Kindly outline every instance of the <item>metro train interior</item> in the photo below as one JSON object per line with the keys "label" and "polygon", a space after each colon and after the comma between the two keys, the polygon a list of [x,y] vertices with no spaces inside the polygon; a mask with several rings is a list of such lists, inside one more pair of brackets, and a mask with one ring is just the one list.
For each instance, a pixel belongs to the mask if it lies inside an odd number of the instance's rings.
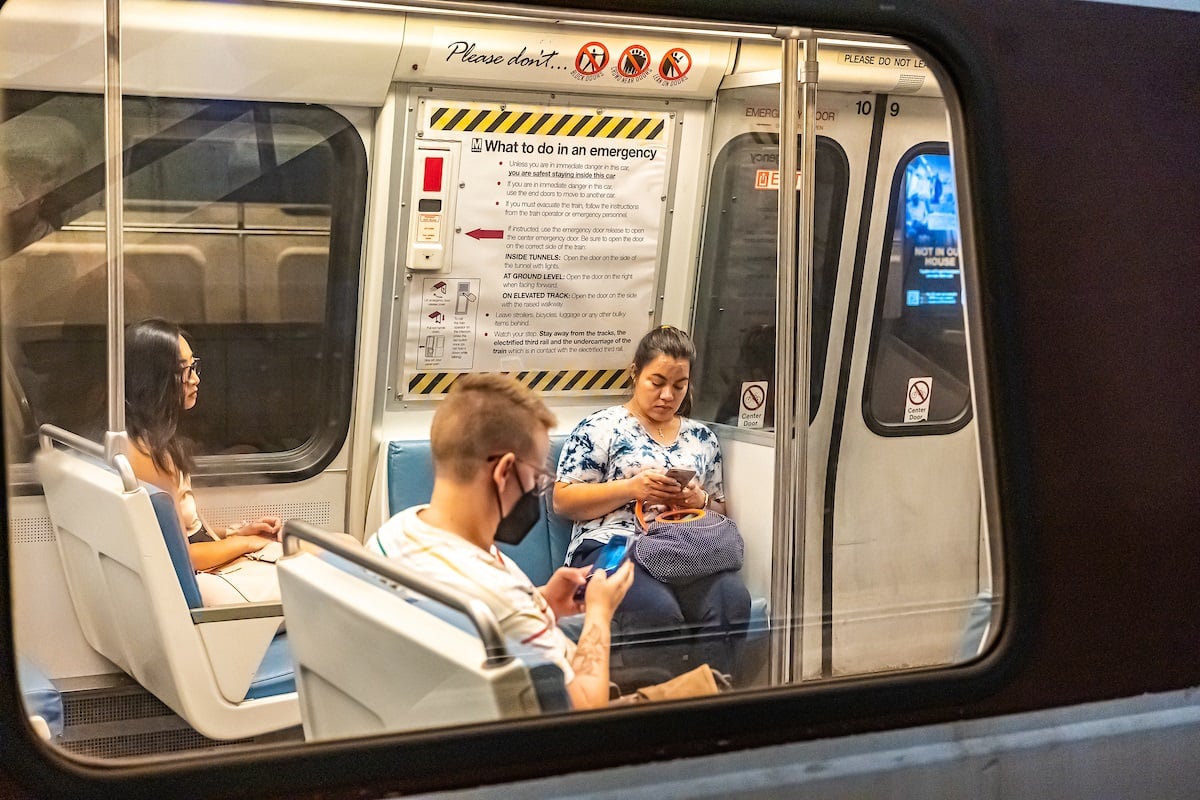
{"label": "metro train interior", "polygon": [[[1182,597],[1197,546],[1180,535],[1197,521],[1195,495],[1176,476],[1196,459],[1168,435],[1135,423],[1158,460],[1141,485],[1098,472],[1134,433],[1113,425],[1088,439],[1057,425],[1074,387],[1093,392],[1103,372],[1072,347],[1112,344],[1106,321],[1129,275],[1094,259],[1106,182],[1081,135],[1102,110],[1062,121],[1055,144],[1078,141],[1079,156],[1021,142],[1014,90],[1034,69],[981,73],[1009,45],[1024,52],[1047,33],[945,0],[925,9],[669,3],[660,11],[617,2],[604,9],[460,2],[218,2],[214,0],[6,0],[0,13],[0,297],[6,485],[4,724],[14,757],[3,766],[37,795],[222,796],[364,796],[458,788],[1193,688],[1196,622],[1146,617],[1151,584]],[[362,559],[326,535],[340,532],[361,543],[401,509],[429,500],[429,423],[457,377],[504,372],[536,392],[557,417],[552,452],[586,415],[629,398],[634,344],[660,324],[687,330],[695,346],[692,414],[720,440],[727,509],[746,542],[742,577],[753,608],[728,689],[711,698],[569,713],[547,698],[545,672],[508,655],[471,613],[464,624],[433,585]],[[203,607],[172,508],[124,468],[122,328],[150,316],[178,322],[203,368],[197,406],[180,423],[199,455],[193,478],[199,514],[211,528],[268,515],[287,520],[281,603]],[[1198,82],[1170,71],[1200,13],[1046,0],[1046,29],[1112,36],[1141,58],[1152,47],[1113,32],[1113,20],[1155,34],[1162,64],[1145,70],[1182,99],[1174,130],[1196,123]],[[1155,331],[1130,318],[1135,349],[1179,355],[1198,335],[1181,322],[1200,273],[1196,230],[1164,210],[1149,226],[1176,235],[1173,292],[1154,294]],[[563,561],[570,528],[546,500],[530,537],[505,552],[540,586]],[[1048,512],[1049,466],[1072,462],[1094,482],[1069,493],[1112,549],[1077,544],[1083,517]],[[1110,629],[1094,634],[1085,574],[1112,581],[1125,565],[1141,571],[1109,587]],[[1052,223],[1029,203],[1049,181],[1072,176],[1071,198]],[[1080,294],[1086,260],[1070,253],[1088,235],[1087,262],[1112,293]],[[1178,424],[1182,415],[1163,395],[1146,397],[1147,417]],[[1113,122],[1121,154],[1139,147],[1131,120]],[[1123,640],[1153,661],[1113,667]],[[1110,84],[1114,104],[1149,105],[1128,86]],[[639,647],[668,647],[689,634],[662,630]],[[1163,189],[1162,166],[1145,169],[1145,195]],[[1194,168],[1173,189],[1199,203]],[[1112,231],[1111,252],[1129,255],[1131,233]],[[1134,360],[1144,388],[1162,364]],[[1034,241],[1062,243],[1033,264]],[[302,538],[343,558],[295,549]],[[1130,541],[1152,521],[1161,536]],[[396,584],[431,598],[415,604]]]}

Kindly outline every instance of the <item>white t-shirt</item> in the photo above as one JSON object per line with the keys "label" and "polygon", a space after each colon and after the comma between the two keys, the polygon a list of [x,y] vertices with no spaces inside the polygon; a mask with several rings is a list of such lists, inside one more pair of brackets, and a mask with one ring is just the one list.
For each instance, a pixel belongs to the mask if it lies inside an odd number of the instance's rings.
{"label": "white t-shirt", "polygon": [[556,616],[543,596],[517,564],[505,558],[495,546],[486,551],[457,535],[423,521],[418,515],[427,505],[410,507],[394,516],[366,541],[367,550],[401,561],[405,566],[484,602],[495,616],[504,634],[514,645],[531,649],[557,665],[563,672],[564,682],[569,684],[575,677],[570,662],[576,646],[557,627]]}

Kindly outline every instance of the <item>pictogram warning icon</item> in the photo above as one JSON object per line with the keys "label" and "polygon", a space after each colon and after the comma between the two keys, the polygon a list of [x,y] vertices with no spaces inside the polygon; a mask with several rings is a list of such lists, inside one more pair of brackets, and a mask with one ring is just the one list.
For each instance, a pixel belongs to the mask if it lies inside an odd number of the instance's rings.
{"label": "pictogram warning icon", "polygon": [[591,76],[599,74],[609,62],[609,51],[602,42],[592,41],[581,47],[575,60],[576,71],[585,76]]}
{"label": "pictogram warning icon", "polygon": [[616,67],[617,74],[622,78],[631,79],[642,77],[649,69],[651,58],[647,48],[637,43],[626,48],[618,60]]}
{"label": "pictogram warning icon", "polygon": [[659,75],[664,81],[671,82],[682,80],[689,72],[693,63],[689,52],[682,48],[677,47],[669,50],[664,56],[659,66]]}

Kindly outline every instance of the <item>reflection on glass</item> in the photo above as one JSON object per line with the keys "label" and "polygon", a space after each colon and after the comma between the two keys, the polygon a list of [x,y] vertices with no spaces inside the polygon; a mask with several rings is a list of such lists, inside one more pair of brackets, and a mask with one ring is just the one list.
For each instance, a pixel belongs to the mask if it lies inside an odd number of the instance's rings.
{"label": "reflection on glass", "polygon": [[[127,322],[158,316],[184,325],[195,347],[217,366],[205,374],[206,402],[183,420],[183,432],[196,442],[199,454],[283,452],[299,447],[320,428],[323,409],[330,401],[320,380],[332,332],[324,329],[332,203],[347,201],[334,193],[335,178],[346,161],[338,135],[346,123],[326,109],[219,101],[130,98],[125,102],[126,166],[125,302]],[[102,141],[102,101],[96,96],[7,91],[3,132],[14,141],[7,159],[9,201],[24,203],[9,215],[3,291],[9,373],[24,395],[30,419],[97,437],[105,419],[105,266],[102,153],[81,143]],[[10,441],[15,462],[28,461],[33,433],[27,429]],[[257,402],[227,405],[242,384],[254,385]]]}

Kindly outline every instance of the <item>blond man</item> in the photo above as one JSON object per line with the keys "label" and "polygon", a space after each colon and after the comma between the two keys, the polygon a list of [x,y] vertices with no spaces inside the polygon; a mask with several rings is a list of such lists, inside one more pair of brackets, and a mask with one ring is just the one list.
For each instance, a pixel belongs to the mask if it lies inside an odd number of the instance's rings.
{"label": "blond man", "polygon": [[[557,420],[536,395],[512,379],[496,373],[460,376],[436,412],[430,432],[435,481],[430,502],[401,511],[369,538],[365,546],[487,603],[509,640],[538,652],[561,668],[574,708],[599,708],[609,703],[609,654],[612,616],[633,580],[632,565],[628,561],[610,576],[600,569],[588,580],[588,568],[559,568],[543,587],[535,587],[518,565],[503,556],[496,543],[517,544],[538,520],[541,496],[553,486],[554,474],[547,467],[550,430]],[[583,612],[583,630],[576,645],[557,628],[557,617]],[[587,583],[582,602],[574,599],[577,589]]]}

